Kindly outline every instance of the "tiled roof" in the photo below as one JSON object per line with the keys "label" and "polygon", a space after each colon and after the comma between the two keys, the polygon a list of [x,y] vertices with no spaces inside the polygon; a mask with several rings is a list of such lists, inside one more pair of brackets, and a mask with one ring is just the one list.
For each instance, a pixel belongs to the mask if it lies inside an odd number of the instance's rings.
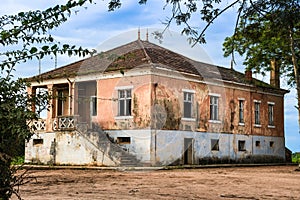
{"label": "tiled roof", "polygon": [[104,73],[114,71],[125,71],[138,67],[149,66],[147,67],[158,65],[161,67],[168,68],[182,73],[195,75],[202,79],[220,79],[235,83],[246,84],[276,92],[286,93],[288,91],[276,88],[266,83],[253,78],[252,81],[248,81],[243,73],[230,69],[192,60],[184,56],[154,44],[146,41],[136,40],[136,41],[129,43],[105,52],[100,53],[95,56],[88,58],[82,60],[44,73],[38,76],[32,77],[27,80],[32,81],[38,78],[43,80],[67,77],[74,77],[82,75],[102,72]]}

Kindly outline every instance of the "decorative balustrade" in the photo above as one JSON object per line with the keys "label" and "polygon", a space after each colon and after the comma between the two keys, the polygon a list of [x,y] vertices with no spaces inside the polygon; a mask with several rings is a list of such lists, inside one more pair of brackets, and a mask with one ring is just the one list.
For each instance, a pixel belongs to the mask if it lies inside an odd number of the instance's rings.
{"label": "decorative balustrade", "polygon": [[41,119],[40,117],[40,119],[32,121],[31,125],[30,125],[32,130],[35,132],[42,132],[46,131],[46,119]]}
{"label": "decorative balustrade", "polygon": [[58,117],[53,119],[53,129],[54,131],[63,130],[75,130],[77,122],[77,117],[75,116],[60,116]]}

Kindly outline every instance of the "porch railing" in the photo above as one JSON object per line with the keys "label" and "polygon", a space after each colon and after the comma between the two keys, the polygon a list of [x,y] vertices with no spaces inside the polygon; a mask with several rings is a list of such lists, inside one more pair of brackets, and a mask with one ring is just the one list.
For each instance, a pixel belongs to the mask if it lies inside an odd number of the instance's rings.
{"label": "porch railing", "polygon": [[32,130],[35,132],[42,132],[46,131],[46,119],[44,119],[40,118],[40,119],[32,121],[30,125]]}
{"label": "porch railing", "polygon": [[61,130],[75,130],[77,122],[77,117],[75,116],[60,116],[56,118],[53,118],[53,129],[54,131]]}

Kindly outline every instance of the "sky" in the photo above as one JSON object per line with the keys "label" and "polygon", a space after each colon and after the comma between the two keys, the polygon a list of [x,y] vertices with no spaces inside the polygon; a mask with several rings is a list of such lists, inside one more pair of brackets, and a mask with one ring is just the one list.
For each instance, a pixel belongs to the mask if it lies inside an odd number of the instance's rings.
{"label": "sky", "polygon": [[[124,44],[133,41],[137,39],[137,31],[140,27],[141,33],[141,39],[145,39],[146,31],[148,29],[150,42],[155,43],[198,61],[206,62],[225,67],[230,67],[230,62],[231,58],[224,58],[222,48],[223,41],[227,36],[231,36],[233,32],[236,14],[235,8],[229,10],[218,18],[206,32],[206,37],[207,43],[192,48],[188,43],[185,37],[180,34],[182,28],[174,24],[165,32],[163,41],[161,44],[153,38],[152,31],[165,29],[165,27],[162,23],[171,14],[169,6],[165,7],[165,1],[161,0],[148,0],[147,5],[139,5],[137,0],[124,0],[121,8],[113,12],[108,12],[107,6],[108,0],[95,0],[96,4],[92,5],[86,5],[87,8],[78,8],[79,12],[75,15],[72,15],[68,21],[50,32],[56,41],[63,43],[71,43],[85,48],[94,49],[100,52],[116,46]],[[296,94],[295,90],[288,87],[285,80],[282,78],[282,88],[291,90],[289,94],[285,95],[284,99],[285,103],[285,123],[286,146],[294,152],[300,152],[300,137],[298,123],[298,113],[295,107],[296,103]],[[35,9],[43,10],[65,1],[59,0],[50,0],[46,1],[36,0],[1,0],[0,15],[4,15],[15,14],[22,11],[37,10]],[[20,77],[27,77],[37,75],[39,71],[39,62],[34,60],[17,66],[15,76]],[[55,68],[55,59],[52,57],[47,57],[41,61],[41,71],[44,72]],[[62,66],[73,62],[82,58],[63,56],[57,56],[57,67]],[[244,72],[243,58],[237,56],[234,68],[240,72]],[[195,27],[202,27],[205,25],[200,19],[198,15],[192,17],[191,25]],[[270,81],[268,77],[254,76],[266,82]],[[222,6],[230,5],[231,0],[224,0]]]}

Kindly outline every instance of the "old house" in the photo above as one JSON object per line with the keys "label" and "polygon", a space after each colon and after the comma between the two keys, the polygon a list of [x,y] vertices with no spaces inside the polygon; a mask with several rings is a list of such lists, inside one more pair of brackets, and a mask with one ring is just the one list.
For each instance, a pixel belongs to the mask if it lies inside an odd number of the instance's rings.
{"label": "old house", "polygon": [[272,83],[268,84],[253,78],[250,70],[244,74],[234,70],[195,61],[149,42],[138,39],[132,42],[89,58],[76,62],[30,78],[31,86],[27,91],[34,95],[38,88],[44,88],[52,95],[50,108],[47,112],[47,117],[33,123],[33,127],[37,133],[26,145],[25,162],[82,165],[100,165],[109,166],[132,165],[147,165],[194,164],[240,162],[279,162],[285,160],[284,115],[284,96],[288,91],[279,88],[276,72],[271,75]]}

